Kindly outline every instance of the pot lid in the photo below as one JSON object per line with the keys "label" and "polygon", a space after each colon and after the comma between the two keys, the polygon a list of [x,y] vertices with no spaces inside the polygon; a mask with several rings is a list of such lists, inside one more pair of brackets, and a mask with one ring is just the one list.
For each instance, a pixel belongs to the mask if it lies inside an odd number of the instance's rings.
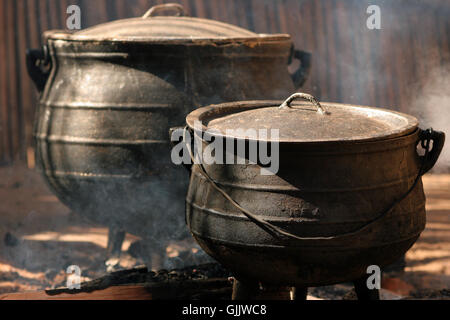
{"label": "pot lid", "polygon": [[[172,3],[154,6],[142,17],[118,20],[98,25],[73,33],[53,31],[48,34],[50,38],[66,38],[70,40],[121,41],[134,41],[171,42],[175,41],[182,42],[194,42],[200,40],[248,39],[283,40],[290,39],[290,36],[285,34],[271,35],[258,34],[242,28],[229,24],[213,20],[207,19],[189,17],[185,16],[183,5]],[[161,12],[172,12],[173,16],[166,16],[156,15]]]}
{"label": "pot lid", "polygon": [[[213,130],[215,136],[223,136],[241,139],[249,139],[247,129],[252,129],[261,137],[258,130],[267,129],[268,139],[258,139],[272,141],[270,129],[279,129],[279,142],[309,142],[374,141],[402,136],[414,132],[418,126],[418,120],[414,117],[404,114],[384,109],[335,103],[319,103],[313,96],[302,93],[295,93],[284,102],[280,101],[254,101],[227,103],[197,109],[187,116],[187,125],[196,131],[195,122],[200,121],[202,125],[201,131]],[[299,98],[308,100],[310,102],[292,102]]]}

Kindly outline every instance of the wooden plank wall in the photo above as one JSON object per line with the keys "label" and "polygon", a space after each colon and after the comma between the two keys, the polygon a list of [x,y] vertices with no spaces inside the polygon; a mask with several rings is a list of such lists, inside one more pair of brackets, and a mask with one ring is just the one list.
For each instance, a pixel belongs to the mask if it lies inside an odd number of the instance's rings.
{"label": "wooden plank wall", "polygon": [[[231,0],[173,0],[184,5],[189,15],[215,19],[238,25],[262,33],[288,33],[292,35],[297,47],[313,53],[312,74],[302,90],[312,93],[323,100],[388,107],[410,113],[416,112],[412,106],[416,91],[427,82],[432,70],[443,70],[450,63],[450,3],[446,0]],[[36,102],[36,92],[26,72],[24,58],[26,48],[38,48],[41,44],[40,34],[47,29],[65,29],[66,9],[71,4],[79,5],[82,12],[82,28],[112,20],[142,15],[152,5],[167,2],[162,0],[0,0],[0,164],[11,163],[15,160],[25,160],[30,149],[32,124]],[[366,27],[367,7],[375,3],[381,7],[381,30],[370,30]]]}

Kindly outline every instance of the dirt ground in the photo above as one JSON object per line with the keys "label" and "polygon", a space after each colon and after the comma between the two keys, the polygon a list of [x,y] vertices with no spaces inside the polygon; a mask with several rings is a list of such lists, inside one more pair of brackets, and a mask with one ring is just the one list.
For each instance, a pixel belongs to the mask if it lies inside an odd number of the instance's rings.
{"label": "dirt ground", "polygon": [[[83,280],[93,279],[105,274],[105,261],[108,229],[102,226],[92,224],[73,213],[53,196],[35,170],[30,170],[25,166],[17,165],[13,167],[0,167],[0,293],[36,290],[64,285],[66,281],[66,268],[71,265],[79,265],[82,271]],[[428,175],[423,178],[427,200],[427,227],[418,241],[406,255],[406,272],[384,275],[383,285],[393,296],[385,293],[384,297],[393,298],[395,294],[405,296],[432,290],[450,289],[450,174],[445,175]],[[140,239],[132,235],[127,235],[122,250],[121,268],[129,268],[142,264],[141,260],[130,255],[127,250],[133,242]],[[318,289],[314,291],[317,298],[331,298]],[[338,292],[341,287],[336,286],[333,290]]]}
{"label": "dirt ground", "polygon": [[[65,271],[69,265],[78,265],[82,271],[83,280],[99,277],[105,273],[105,263],[108,229],[104,227],[90,223],[78,215],[73,213],[66,207],[51,193],[38,173],[23,166],[0,168],[0,293],[20,291],[39,290],[45,288],[58,286],[65,283],[66,279]],[[122,267],[127,268],[141,263],[126,253],[131,243],[139,238],[127,234],[123,247]]]}
{"label": "dirt ground", "polygon": [[427,223],[426,228],[415,245],[409,250],[406,256],[407,264],[403,278],[408,283],[413,287],[417,289],[450,289],[450,174],[443,175],[427,175],[423,177],[424,186],[427,199],[426,207],[427,213]]}

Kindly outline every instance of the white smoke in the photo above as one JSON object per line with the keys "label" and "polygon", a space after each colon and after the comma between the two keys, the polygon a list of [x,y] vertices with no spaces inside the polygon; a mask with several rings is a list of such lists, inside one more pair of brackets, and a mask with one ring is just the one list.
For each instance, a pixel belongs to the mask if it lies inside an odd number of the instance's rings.
{"label": "white smoke", "polygon": [[432,171],[436,173],[450,172],[450,149],[449,145],[450,125],[450,65],[448,64],[443,67],[436,67],[430,70],[426,78],[420,87],[415,88],[414,93],[411,97],[411,109],[413,114],[420,119],[420,127],[425,129],[431,127],[436,130],[445,132],[447,136],[447,141],[436,165]]}

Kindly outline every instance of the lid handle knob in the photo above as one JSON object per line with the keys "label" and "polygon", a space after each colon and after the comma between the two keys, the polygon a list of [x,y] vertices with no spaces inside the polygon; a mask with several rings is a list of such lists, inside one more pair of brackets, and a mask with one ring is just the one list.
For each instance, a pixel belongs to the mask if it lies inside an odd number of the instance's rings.
{"label": "lid handle knob", "polygon": [[317,108],[317,112],[320,114],[329,114],[321,105],[317,99],[313,96],[309,94],[301,93],[296,93],[292,95],[288,98],[288,99],[281,104],[279,108],[281,109],[290,108],[291,106],[291,102],[296,99],[300,98],[309,101],[314,104]]}
{"label": "lid handle knob", "polygon": [[158,12],[165,11],[175,11],[178,13],[174,16],[185,16],[185,13],[184,8],[182,5],[175,3],[168,3],[166,4],[156,5],[150,8],[143,16],[144,19],[155,16]]}

